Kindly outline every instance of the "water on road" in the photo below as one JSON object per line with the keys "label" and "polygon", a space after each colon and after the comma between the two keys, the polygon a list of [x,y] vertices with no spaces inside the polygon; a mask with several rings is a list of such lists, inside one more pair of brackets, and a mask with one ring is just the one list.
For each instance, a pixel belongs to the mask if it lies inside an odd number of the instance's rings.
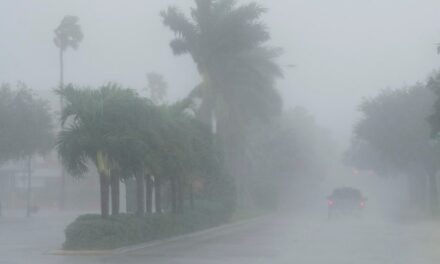
{"label": "water on road", "polygon": [[238,225],[195,237],[183,239],[153,247],[138,250],[119,255],[105,256],[54,256],[46,253],[60,248],[63,238],[63,227],[75,216],[66,214],[47,217],[35,217],[31,219],[9,218],[0,220],[0,264],[85,264],[112,263],[133,264],[142,263],[165,264],[196,264],[200,263],[207,264],[287,263],[314,264],[353,264],[394,264],[435,264],[440,263],[440,227],[436,222],[425,221],[403,223],[366,214],[363,218],[342,218],[329,221],[323,213],[304,213],[300,214],[287,214],[270,216],[245,224]]}

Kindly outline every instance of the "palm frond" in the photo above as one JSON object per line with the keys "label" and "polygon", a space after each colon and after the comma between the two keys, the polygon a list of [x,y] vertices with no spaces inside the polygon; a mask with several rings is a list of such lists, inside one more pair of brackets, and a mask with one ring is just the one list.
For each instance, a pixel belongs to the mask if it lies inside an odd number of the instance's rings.
{"label": "palm frond", "polygon": [[177,36],[185,38],[189,40],[193,40],[197,34],[195,25],[191,23],[185,15],[175,7],[169,7],[166,12],[162,10],[161,15],[163,19],[163,24],[171,29]]}
{"label": "palm frond", "polygon": [[54,31],[55,34],[54,43],[57,47],[63,50],[67,49],[68,47],[72,47],[73,49],[77,49],[84,36],[83,35],[80,25],[78,24],[79,18],[75,16],[68,15],[64,17],[60,24]]}
{"label": "palm frond", "polygon": [[187,53],[190,52],[190,46],[188,42],[185,39],[181,38],[176,38],[170,42],[170,46],[174,54],[175,55],[179,56]]}
{"label": "palm frond", "polygon": [[63,165],[71,175],[76,176],[81,176],[85,174],[88,170],[88,166],[87,166],[89,154],[88,151],[91,148],[89,139],[81,127],[76,125],[72,125],[59,133],[56,146],[58,153],[61,158],[61,161]]}

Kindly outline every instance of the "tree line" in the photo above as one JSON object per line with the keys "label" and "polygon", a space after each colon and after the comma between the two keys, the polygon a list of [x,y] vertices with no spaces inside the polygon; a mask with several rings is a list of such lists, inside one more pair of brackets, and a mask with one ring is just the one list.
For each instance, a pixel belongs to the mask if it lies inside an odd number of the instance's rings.
{"label": "tree line", "polygon": [[[97,88],[64,85],[64,53],[69,48],[77,49],[83,37],[78,17],[66,16],[55,30],[54,42],[60,54],[60,83],[56,91],[61,103],[60,123],[61,131],[57,134],[56,146],[64,168],[73,176],[82,176],[92,167],[96,168],[100,178],[101,215],[119,214],[119,182],[132,180],[136,182],[136,211],[139,216],[151,211],[155,200],[156,212],[161,212],[163,193],[169,194],[165,198],[171,201],[171,211],[178,213],[186,209],[185,201],[191,208],[197,201],[197,194],[207,200],[211,195],[195,192],[201,185],[223,197],[228,197],[226,204],[232,204],[231,198],[242,208],[257,206],[276,208],[277,197],[285,183],[291,183],[301,178],[317,179],[327,165],[328,159],[321,158],[323,152],[315,142],[330,143],[327,133],[315,123],[306,111],[293,110],[284,113],[282,99],[276,87],[276,81],[283,76],[283,71],[277,60],[282,53],[282,49],[270,46],[270,32],[261,19],[268,10],[254,2],[239,5],[235,0],[196,0],[189,19],[178,7],[170,7],[160,13],[163,25],[176,35],[170,42],[170,47],[175,56],[190,55],[198,70],[201,81],[185,98],[172,104],[164,103],[166,82],[160,75],[153,73],[148,75],[150,97],[142,97],[135,91],[114,83],[109,83]],[[282,152],[277,151],[278,146],[283,148]]]}
{"label": "tree line", "polygon": [[424,83],[420,83],[399,89],[386,89],[374,97],[365,99],[359,108],[363,116],[354,128],[354,137],[346,158],[349,163],[360,169],[372,170],[380,175],[398,177],[406,177],[408,181],[409,193],[409,205],[422,209],[428,204],[429,211],[433,215],[438,215],[439,209],[438,184],[438,174],[440,162],[440,143],[438,139],[440,129],[440,73],[435,73]]}

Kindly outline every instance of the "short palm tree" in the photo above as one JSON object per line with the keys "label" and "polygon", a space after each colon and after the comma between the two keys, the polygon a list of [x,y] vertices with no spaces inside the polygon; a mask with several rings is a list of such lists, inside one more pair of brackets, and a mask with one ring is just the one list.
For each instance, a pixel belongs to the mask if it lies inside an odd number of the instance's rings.
{"label": "short palm tree", "polygon": [[[108,84],[95,91],[89,88],[77,89],[70,85],[56,91],[66,103],[62,110],[61,121],[64,126],[58,137],[57,149],[63,164],[70,174],[78,177],[88,171],[90,162],[94,164],[98,172],[100,179],[101,205],[101,215],[106,218],[109,214],[109,200],[110,180],[112,173],[127,170],[126,161],[121,159],[121,153],[129,142],[133,142],[135,137],[140,134],[135,129],[135,125],[142,114],[139,110],[142,106],[143,101],[131,90],[122,88],[115,84]],[[119,197],[113,197],[115,206],[115,200]],[[114,213],[119,209],[113,208]]]}

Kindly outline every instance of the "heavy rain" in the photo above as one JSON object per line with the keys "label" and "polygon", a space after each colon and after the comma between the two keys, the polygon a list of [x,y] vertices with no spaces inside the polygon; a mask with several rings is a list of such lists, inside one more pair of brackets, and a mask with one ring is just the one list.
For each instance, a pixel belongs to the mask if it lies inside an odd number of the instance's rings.
{"label": "heavy rain", "polygon": [[0,264],[257,264],[341,264],[440,264],[440,205],[439,194],[440,146],[440,0],[377,0],[363,1],[333,0],[92,0],[0,0],[0,182]]}

